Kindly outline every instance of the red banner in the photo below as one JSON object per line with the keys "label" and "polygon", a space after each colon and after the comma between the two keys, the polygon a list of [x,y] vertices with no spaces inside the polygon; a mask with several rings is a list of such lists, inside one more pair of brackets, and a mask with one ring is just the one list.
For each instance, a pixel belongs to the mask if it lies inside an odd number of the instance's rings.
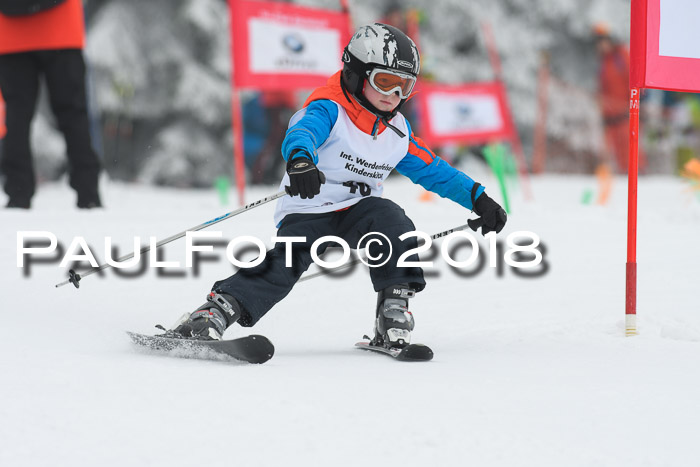
{"label": "red banner", "polygon": [[6,114],[6,110],[5,103],[3,99],[2,93],[0,91],[0,139],[3,139],[6,133],[6,126],[5,122]]}
{"label": "red banner", "polygon": [[260,90],[285,90],[316,87],[325,84],[326,79],[342,67],[341,57],[342,51],[350,36],[348,14],[309,8],[282,3],[241,0],[229,0],[231,20],[234,85],[239,88],[252,88]]}
{"label": "red banner", "polygon": [[478,144],[499,141],[515,141],[515,130],[508,107],[504,88],[501,83],[493,83],[479,83],[455,86],[430,84],[422,84],[416,98],[421,106],[422,118],[421,137],[429,144],[440,144],[452,142],[470,144]]}
{"label": "red banner", "polygon": [[697,19],[700,15],[700,3],[696,0],[631,0],[631,34],[630,53],[631,57],[630,86],[640,88],[652,88],[692,92],[700,91],[700,30],[697,26]]}

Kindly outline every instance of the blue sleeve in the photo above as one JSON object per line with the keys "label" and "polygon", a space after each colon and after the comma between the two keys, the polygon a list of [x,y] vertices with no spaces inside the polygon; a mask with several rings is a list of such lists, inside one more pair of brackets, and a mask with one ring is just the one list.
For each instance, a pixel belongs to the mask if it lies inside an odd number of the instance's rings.
{"label": "blue sleeve", "polygon": [[426,190],[436,193],[442,197],[450,199],[468,209],[473,209],[472,200],[472,190],[477,187],[474,198],[478,198],[484,191],[484,187],[476,184],[474,180],[462,172],[452,167],[445,161],[434,155],[424,142],[413,134],[409,127],[409,149],[406,155],[396,167],[397,171],[415,183],[423,186]]}
{"label": "blue sleeve", "polygon": [[[338,109],[337,104],[329,100],[317,100],[312,102],[306,107],[295,114],[290,121],[290,126],[286,133],[285,138],[282,144],[282,154],[285,161],[287,161],[292,151],[298,149],[303,151],[312,157],[314,163],[318,163],[318,155],[317,150],[326,140],[330,134],[331,130],[335,124],[338,116]],[[304,154],[295,154],[294,158],[302,156]]]}

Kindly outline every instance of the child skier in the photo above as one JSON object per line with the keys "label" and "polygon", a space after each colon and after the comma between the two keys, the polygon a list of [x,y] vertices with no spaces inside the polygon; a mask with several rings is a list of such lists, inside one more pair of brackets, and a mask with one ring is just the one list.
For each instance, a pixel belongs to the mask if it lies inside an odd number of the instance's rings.
{"label": "child skier", "polygon": [[[235,322],[246,327],[252,326],[290,292],[296,282],[312,263],[310,249],[315,240],[328,235],[338,236],[353,246],[368,232],[378,232],[389,237],[393,251],[387,264],[370,269],[371,280],[378,295],[373,344],[398,349],[409,344],[414,322],[407,300],[426,286],[420,267],[397,267],[397,260],[401,254],[417,246],[415,236],[401,242],[397,237],[416,228],[398,204],[382,197],[383,183],[393,168],[425,188],[476,212],[483,222],[482,233],[500,232],[506,222],[506,212],[484,193],[483,187],[433,154],[411,130],[409,123],[399,111],[413,90],[420,67],[419,53],[413,41],[393,26],[376,23],[358,28],[344,51],[343,69],[332,76],[326,84],[313,92],[302,109],[293,116],[282,146],[282,154],[288,165],[282,183],[289,194],[278,201],[274,218],[280,237],[305,237],[305,241],[291,243],[293,267],[285,267],[287,244],[279,243],[267,253],[265,261],[256,267],[242,270],[228,278],[215,283],[206,303],[190,314],[186,314],[166,335],[200,339],[221,339],[225,330]],[[388,253],[388,245],[369,250],[372,257]]]}

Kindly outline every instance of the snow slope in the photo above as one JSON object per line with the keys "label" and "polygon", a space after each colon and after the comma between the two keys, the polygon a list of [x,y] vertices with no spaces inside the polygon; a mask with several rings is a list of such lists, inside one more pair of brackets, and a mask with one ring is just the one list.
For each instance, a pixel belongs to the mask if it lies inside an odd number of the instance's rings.
{"label": "snow slope", "polygon": [[[229,274],[232,266],[224,261],[203,264],[199,277],[163,278],[151,270],[137,279],[123,279],[110,272],[85,278],[80,289],[53,286],[66,277],[57,264],[34,265],[28,279],[16,265],[17,231],[53,231],[65,248],[75,236],[84,236],[102,261],[104,240],[109,235],[124,253],[133,249],[133,236],[164,238],[236,208],[221,206],[214,193],[104,184],[105,211],[85,213],[74,208],[74,196],[65,183],[42,186],[30,212],[0,211],[2,336],[0,340],[0,466],[226,465],[231,466],[321,465],[630,466],[696,466],[695,444],[700,427],[700,319],[697,295],[699,202],[676,178],[646,178],[640,182],[638,337],[623,337],[626,218],[626,179],[618,177],[608,206],[585,206],[579,203],[584,190],[596,188],[593,178],[550,176],[531,179],[534,201],[526,201],[519,191],[513,196],[513,212],[501,237],[520,229],[536,232],[546,246],[547,275],[529,279],[487,268],[473,278],[459,277],[438,258],[427,288],[410,303],[418,322],[413,340],[431,344],[437,357],[428,364],[406,364],[351,348],[371,328],[375,298],[367,274],[359,270],[344,279],[320,278],[299,285],[253,329],[276,343],[276,357],[262,366],[168,358],[136,351],[123,331],[152,332],[154,323],[168,324],[200,304],[213,281]],[[432,233],[464,223],[470,214],[448,200],[418,203],[419,189],[403,178],[390,179],[385,194],[404,206],[420,230]],[[273,236],[270,204],[213,227],[229,240],[238,235]],[[184,259],[183,239],[165,247],[165,260]],[[248,202],[275,192],[276,187],[251,189]],[[478,176],[498,200],[495,181]],[[251,333],[236,326],[227,335]]]}

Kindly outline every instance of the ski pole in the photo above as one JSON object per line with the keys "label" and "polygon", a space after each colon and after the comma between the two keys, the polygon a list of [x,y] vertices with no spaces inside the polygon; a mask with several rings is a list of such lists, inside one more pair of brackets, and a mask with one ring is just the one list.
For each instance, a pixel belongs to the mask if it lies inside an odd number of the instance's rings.
{"label": "ski pole", "polygon": [[[330,273],[348,268],[362,261],[363,258],[357,258],[342,265],[336,268],[322,270],[317,272],[303,277],[298,280],[297,283],[309,280],[321,276],[330,274]],[[435,234],[430,237],[431,240],[435,240],[448,235],[454,232],[465,230],[470,226],[473,230],[477,230],[470,224],[475,220],[470,219],[467,224],[452,228]],[[417,246],[420,247],[425,243],[421,243]]]}
{"label": "ski pole", "polygon": [[[191,228],[169,237],[156,243],[154,250],[166,244],[183,237],[190,231],[198,231],[206,228],[242,213],[286,195],[287,191],[281,191],[277,193],[248,204],[236,210],[210,220]],[[79,275],[72,268],[69,272],[69,279],[60,283],[55,285],[56,288],[71,283],[77,288],[79,288],[79,281],[83,278],[112,266],[106,263],[92,268]],[[129,254],[119,258],[115,261],[122,262],[134,257],[135,252]],[[151,249],[150,245],[142,248],[139,253],[145,253]]]}

